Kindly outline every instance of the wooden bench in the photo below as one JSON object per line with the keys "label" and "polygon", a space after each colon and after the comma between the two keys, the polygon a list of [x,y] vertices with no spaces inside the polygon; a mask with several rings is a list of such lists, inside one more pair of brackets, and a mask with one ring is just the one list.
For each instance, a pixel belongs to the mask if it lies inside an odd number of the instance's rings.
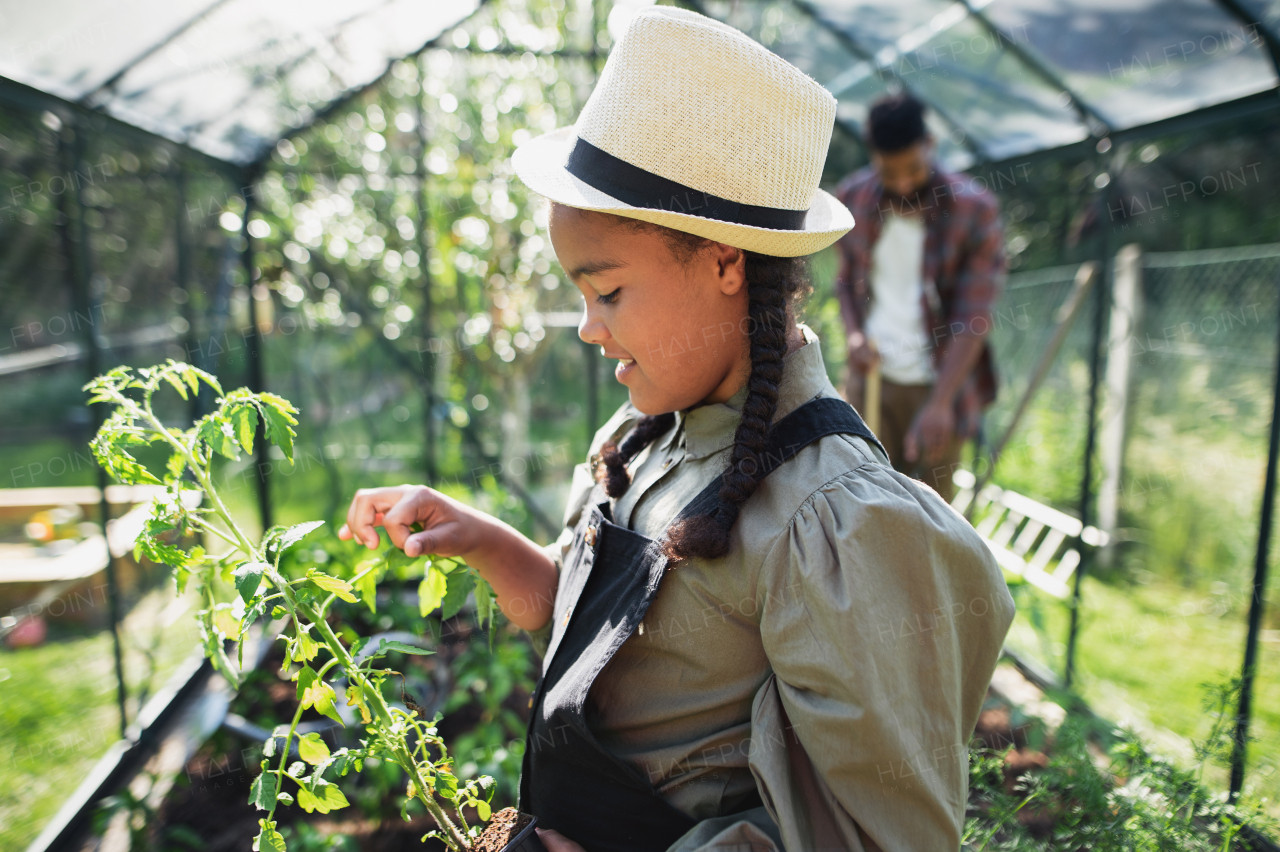
{"label": "wooden bench", "polygon": [[951,505],[959,512],[973,519],[975,528],[1004,570],[1059,598],[1066,599],[1071,593],[1068,583],[1080,562],[1080,554],[1074,545],[1079,540],[1093,547],[1105,546],[1108,540],[1105,533],[1092,526],[1083,528],[1080,520],[1013,491],[989,484],[975,497],[973,490],[976,480],[971,472],[959,468],[952,477],[957,490]]}

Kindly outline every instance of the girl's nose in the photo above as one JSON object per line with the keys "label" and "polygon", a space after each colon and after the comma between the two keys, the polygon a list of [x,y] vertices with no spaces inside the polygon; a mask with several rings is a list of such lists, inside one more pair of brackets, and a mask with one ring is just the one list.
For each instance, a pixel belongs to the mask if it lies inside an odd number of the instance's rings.
{"label": "girl's nose", "polygon": [[579,337],[587,344],[603,346],[610,336],[609,331],[599,316],[591,311],[590,300],[586,300],[582,317],[579,323],[578,330]]}

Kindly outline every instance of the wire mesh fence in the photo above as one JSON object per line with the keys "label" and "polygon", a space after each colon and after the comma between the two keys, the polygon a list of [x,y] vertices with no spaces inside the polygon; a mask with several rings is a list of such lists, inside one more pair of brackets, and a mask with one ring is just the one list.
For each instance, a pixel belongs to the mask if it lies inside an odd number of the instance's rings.
{"label": "wire mesh fence", "polygon": [[[1238,690],[1252,589],[1274,380],[1280,245],[1224,250],[1136,255],[1134,308],[1111,318],[1100,404],[1100,459],[1092,484],[1100,507],[1114,500],[1113,519],[1097,518],[1112,535],[1110,547],[1093,552],[1082,587],[1075,685],[1103,718],[1133,727],[1165,752],[1192,762],[1214,719],[1214,697]],[[1079,511],[1089,378],[1092,304],[1081,313],[1046,380],[1000,462],[994,481],[1074,515]],[[1053,311],[1065,300],[1076,266],[1011,275],[999,311],[1018,320],[997,324],[992,336],[1002,369],[1002,396],[987,421],[991,436],[1001,434],[1053,322]],[[1274,803],[1280,788],[1280,672],[1280,617],[1274,609],[1263,618],[1245,781]],[[1069,629],[1069,602],[1014,581],[1019,614],[1008,643],[1063,676]],[[1206,777],[1225,789],[1227,768],[1211,764]],[[1106,434],[1110,423],[1122,440],[1108,455]],[[1116,302],[1126,272],[1112,263]]]}

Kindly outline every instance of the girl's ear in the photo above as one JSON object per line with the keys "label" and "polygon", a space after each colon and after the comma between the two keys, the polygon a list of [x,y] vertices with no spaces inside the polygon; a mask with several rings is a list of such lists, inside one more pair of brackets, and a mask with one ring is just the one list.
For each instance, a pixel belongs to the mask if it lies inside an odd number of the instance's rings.
{"label": "girl's ear", "polygon": [[746,284],[745,265],[745,252],[737,248],[721,243],[715,243],[711,252],[716,264],[717,278],[721,292],[725,295],[735,295],[741,291]]}

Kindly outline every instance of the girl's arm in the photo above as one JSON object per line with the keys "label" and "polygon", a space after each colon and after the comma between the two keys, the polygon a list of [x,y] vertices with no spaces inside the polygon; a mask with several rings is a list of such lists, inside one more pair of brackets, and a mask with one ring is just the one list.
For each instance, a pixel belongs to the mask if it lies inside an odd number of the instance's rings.
{"label": "girl's arm", "polygon": [[[525,630],[537,630],[550,621],[559,576],[554,562],[541,547],[504,522],[446,496],[424,485],[405,485],[356,491],[348,512],[347,521],[338,532],[340,538],[357,540],[374,550],[380,542],[375,528],[382,525],[394,544],[411,557],[429,553],[449,557],[458,557],[474,568],[493,586],[499,606],[508,619]],[[423,532],[413,532],[413,524],[422,524]]]}

